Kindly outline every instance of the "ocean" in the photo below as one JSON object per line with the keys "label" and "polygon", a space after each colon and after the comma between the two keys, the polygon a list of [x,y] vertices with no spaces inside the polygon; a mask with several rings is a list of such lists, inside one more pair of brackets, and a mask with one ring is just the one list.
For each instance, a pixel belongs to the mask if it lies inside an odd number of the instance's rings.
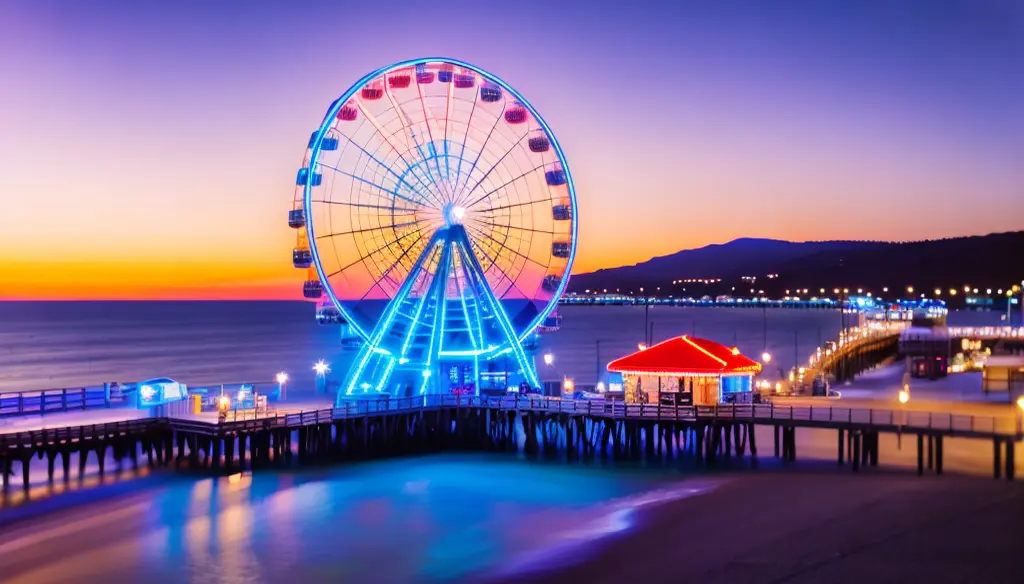
{"label": "ocean", "polygon": [[[234,382],[271,382],[278,371],[289,373],[291,395],[311,390],[314,379],[312,364],[322,358],[331,365],[331,379],[342,380],[353,353],[341,351],[339,327],[315,323],[312,303],[282,302],[0,302],[0,391],[18,391],[96,385],[107,381],[130,382],[156,377],[169,377],[192,385]],[[837,336],[841,320],[837,311],[817,310],[679,307],[650,307],[646,322],[652,323],[655,341],[686,333],[734,346],[756,360],[766,348],[773,358],[770,368],[786,369],[804,361],[819,343]],[[646,335],[644,306],[564,306],[562,330],[542,336],[536,359],[541,379],[573,378],[580,384],[594,383],[608,361],[635,351]],[[953,312],[949,319],[951,324],[999,324],[999,312]],[[548,352],[554,356],[553,364],[547,367],[540,356]]]}

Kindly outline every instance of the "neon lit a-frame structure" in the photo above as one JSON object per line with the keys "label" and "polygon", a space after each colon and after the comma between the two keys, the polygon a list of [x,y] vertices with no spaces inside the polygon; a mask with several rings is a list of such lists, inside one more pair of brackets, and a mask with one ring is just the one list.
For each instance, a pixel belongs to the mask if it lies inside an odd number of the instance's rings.
{"label": "neon lit a-frame structure", "polygon": [[[505,310],[487,281],[484,270],[473,252],[464,227],[449,220],[432,235],[396,294],[389,302],[368,340],[360,350],[338,395],[338,401],[367,394],[387,394],[397,397],[448,392],[451,369],[468,372],[474,388],[479,391],[480,372],[490,363],[501,360],[507,373],[518,374],[534,388],[540,385],[532,357],[525,351]],[[508,364],[516,366],[508,372]]]}

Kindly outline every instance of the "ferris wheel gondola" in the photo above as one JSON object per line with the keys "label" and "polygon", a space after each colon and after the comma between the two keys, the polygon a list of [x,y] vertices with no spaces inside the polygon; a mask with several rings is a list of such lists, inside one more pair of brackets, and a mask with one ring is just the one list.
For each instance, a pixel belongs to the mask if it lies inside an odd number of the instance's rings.
{"label": "ferris wheel gondola", "polygon": [[511,386],[518,378],[536,387],[539,383],[533,361],[524,346],[536,331],[561,320],[552,314],[567,283],[575,254],[577,231],[576,195],[565,157],[553,133],[531,104],[505,82],[472,64],[437,58],[402,62],[371,72],[337,98],[310,139],[296,181],[296,192],[287,223],[298,232],[292,261],[297,268],[311,268],[303,289],[322,296],[364,341],[338,397],[370,392],[411,395],[480,388],[481,377]]}

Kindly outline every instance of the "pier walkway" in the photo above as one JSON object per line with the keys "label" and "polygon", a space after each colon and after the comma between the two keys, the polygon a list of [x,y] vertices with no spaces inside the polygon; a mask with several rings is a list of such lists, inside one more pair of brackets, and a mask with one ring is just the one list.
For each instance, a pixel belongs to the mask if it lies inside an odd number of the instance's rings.
{"label": "pier walkway", "polygon": [[755,428],[762,428],[774,437],[774,456],[786,462],[796,461],[796,429],[807,432],[836,431],[837,463],[850,464],[854,470],[878,464],[880,435],[916,439],[918,475],[927,469],[942,474],[944,439],[953,438],[992,443],[994,477],[1015,478],[1015,445],[1024,435],[1020,414],[982,416],[894,409],[866,409],[830,406],[724,405],[711,407],[670,406],[549,398],[487,398],[431,395],[412,398],[353,400],[338,407],[248,417],[250,413],[221,422],[213,415],[147,418],[28,431],[0,432],[0,467],[5,493],[18,462],[27,492],[31,458],[46,458],[49,481],[53,481],[60,459],[64,480],[69,480],[72,454],[77,456],[80,476],[93,452],[102,474],[109,449],[117,462],[128,458],[135,467],[144,455],[151,465],[180,467],[216,473],[290,464],[294,455],[301,464],[456,450],[519,451],[528,456],[563,457],[570,461],[597,457],[630,460],[667,461],[691,457],[696,463],[711,466],[718,458],[758,456]]}
{"label": "pier walkway", "polygon": [[[873,368],[887,359],[898,355],[900,333],[907,328],[907,322],[871,322],[864,325],[847,329],[841,332],[839,340],[826,342],[824,346],[816,348],[804,367],[791,372],[790,381],[793,394],[808,394],[811,381],[820,377],[833,377],[838,382],[850,381],[863,372]],[[1007,341],[1015,343],[1024,343],[1024,327],[997,326],[979,327],[947,327],[950,350],[961,345],[963,339],[990,341]]]}

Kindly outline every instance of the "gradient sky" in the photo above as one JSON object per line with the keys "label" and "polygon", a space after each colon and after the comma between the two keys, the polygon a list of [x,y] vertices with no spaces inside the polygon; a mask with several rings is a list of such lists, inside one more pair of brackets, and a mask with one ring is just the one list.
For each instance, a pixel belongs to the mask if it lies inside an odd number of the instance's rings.
{"label": "gradient sky", "polygon": [[677,250],[749,236],[795,239],[922,239],[1022,229],[1024,225],[1024,3],[1014,0],[705,1],[411,2],[97,1],[8,0],[0,4],[0,197],[0,298],[300,298],[302,273],[289,267],[294,234],[284,223],[306,141],[332,100],[370,69],[416,56],[452,56],[489,69],[526,95],[548,121],[564,148],[577,184],[581,223],[576,272],[640,261]]}

